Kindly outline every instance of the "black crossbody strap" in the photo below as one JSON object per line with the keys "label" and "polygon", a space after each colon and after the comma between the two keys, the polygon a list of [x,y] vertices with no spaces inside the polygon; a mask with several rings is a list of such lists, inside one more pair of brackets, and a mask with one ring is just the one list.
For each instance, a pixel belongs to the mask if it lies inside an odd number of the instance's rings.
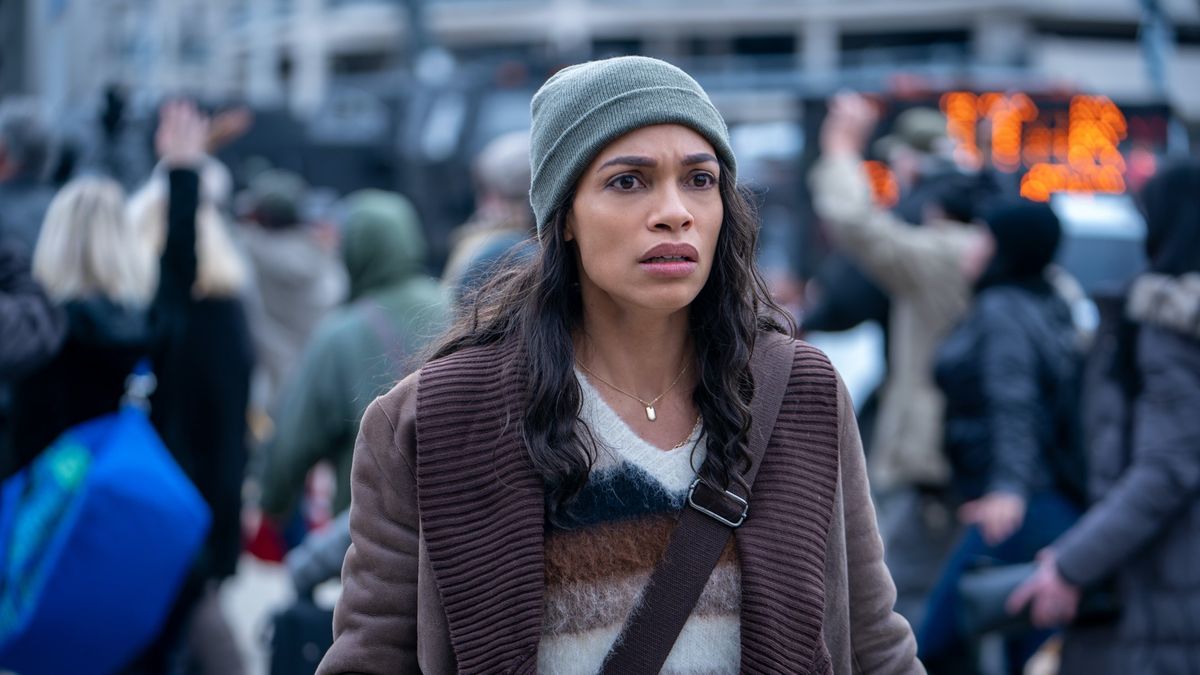
{"label": "black crossbody strap", "polygon": [[[688,502],[674,528],[662,559],[653,571],[638,607],[627,621],[602,670],[605,675],[654,674],[659,673],[734,531],[749,514],[746,497],[735,484],[725,494],[697,479],[689,490]],[[748,449],[753,463],[745,476],[746,484],[752,486],[783,401],[795,354],[794,342],[789,339],[762,339],[758,346],[765,352],[752,365],[755,387],[752,407],[755,412],[749,432]]]}

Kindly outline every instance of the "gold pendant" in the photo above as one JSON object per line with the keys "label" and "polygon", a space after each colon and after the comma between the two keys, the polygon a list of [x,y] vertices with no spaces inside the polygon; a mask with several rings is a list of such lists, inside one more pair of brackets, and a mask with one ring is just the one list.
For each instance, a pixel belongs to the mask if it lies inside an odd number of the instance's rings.
{"label": "gold pendant", "polygon": [[645,408],[647,419],[652,422],[656,421],[656,412],[654,407],[651,405]]}

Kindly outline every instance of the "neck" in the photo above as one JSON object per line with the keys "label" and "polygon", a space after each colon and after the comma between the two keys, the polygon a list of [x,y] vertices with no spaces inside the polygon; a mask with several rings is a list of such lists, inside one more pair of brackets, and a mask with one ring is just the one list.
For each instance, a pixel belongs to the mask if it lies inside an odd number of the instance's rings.
{"label": "neck", "polygon": [[[694,346],[688,328],[687,309],[665,314],[647,314],[630,312],[589,310],[585,302],[582,326],[574,337],[577,360],[597,375],[629,392],[649,400],[662,394],[678,377],[685,364],[692,358]],[[695,380],[694,367],[677,384],[682,392],[691,388],[682,386]]]}

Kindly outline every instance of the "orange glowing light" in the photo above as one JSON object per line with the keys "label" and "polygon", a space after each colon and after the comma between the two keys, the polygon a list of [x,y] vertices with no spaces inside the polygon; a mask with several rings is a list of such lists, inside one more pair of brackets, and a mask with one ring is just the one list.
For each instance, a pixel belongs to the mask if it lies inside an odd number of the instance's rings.
{"label": "orange glowing light", "polygon": [[939,106],[947,118],[947,136],[955,142],[954,159],[965,168],[979,168],[985,159],[978,135],[979,124],[986,122],[990,125],[990,161],[996,169],[1011,173],[1023,167],[1028,169],[1021,182],[1021,192],[1026,198],[1043,201],[1056,191],[1124,192],[1127,163],[1118,146],[1128,135],[1127,120],[1118,107],[1107,97],[1079,95],[1070,98],[1068,110],[1043,116],[1035,103],[1027,94],[990,92],[977,95],[971,92],[955,91],[942,95]]}
{"label": "orange glowing light", "polygon": [[899,186],[893,173],[885,163],[872,160],[863,162],[863,168],[867,175],[876,204],[883,208],[890,208],[899,202]]}
{"label": "orange glowing light", "polygon": [[1056,163],[1040,162],[1031,164],[1021,183],[1021,195],[1033,200],[1046,201],[1053,192],[1064,191],[1118,193],[1125,191],[1126,162],[1118,147],[1127,134],[1127,124],[1124,116],[1111,100],[1098,96],[1077,96],[1071,99],[1064,131],[1061,124],[1056,124],[1053,143]]}
{"label": "orange glowing light", "polygon": [[977,128],[981,107],[976,96],[967,92],[949,92],[940,99],[940,107],[947,120],[947,134],[955,143],[954,158],[961,167],[978,168],[982,165],[983,157],[977,143]]}
{"label": "orange glowing light", "polygon": [[890,209],[900,201],[900,184],[896,182],[896,177],[885,163],[871,160],[863,162],[863,169],[866,173],[866,177],[871,185],[871,196],[875,198],[875,203],[886,209]]}

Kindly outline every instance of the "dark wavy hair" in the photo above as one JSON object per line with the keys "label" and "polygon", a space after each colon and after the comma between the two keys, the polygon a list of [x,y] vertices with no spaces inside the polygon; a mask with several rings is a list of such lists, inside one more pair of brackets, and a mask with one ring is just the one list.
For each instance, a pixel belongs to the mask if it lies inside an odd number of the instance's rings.
{"label": "dark wavy hair", "polygon": [[[564,239],[566,218],[574,198],[573,192],[556,208],[541,241],[540,254],[524,264],[502,271],[475,293],[469,307],[432,351],[433,360],[466,348],[516,339],[524,352],[529,376],[528,398],[523,423],[523,436],[532,464],[546,482],[548,518],[556,526],[571,527],[570,507],[584,486],[598,453],[592,433],[578,419],[583,395],[575,375],[572,332],[583,318],[574,243]],[[759,329],[794,335],[793,321],[772,299],[754,261],[759,227],[757,212],[748,192],[736,185],[731,172],[722,165],[718,183],[723,202],[723,219],[710,276],[689,310],[689,324],[694,344],[699,381],[692,398],[701,414],[708,453],[699,473],[707,483],[726,488],[735,481],[749,492],[742,475],[748,466],[747,436],[751,420],[750,403],[755,384],[748,364]]]}

